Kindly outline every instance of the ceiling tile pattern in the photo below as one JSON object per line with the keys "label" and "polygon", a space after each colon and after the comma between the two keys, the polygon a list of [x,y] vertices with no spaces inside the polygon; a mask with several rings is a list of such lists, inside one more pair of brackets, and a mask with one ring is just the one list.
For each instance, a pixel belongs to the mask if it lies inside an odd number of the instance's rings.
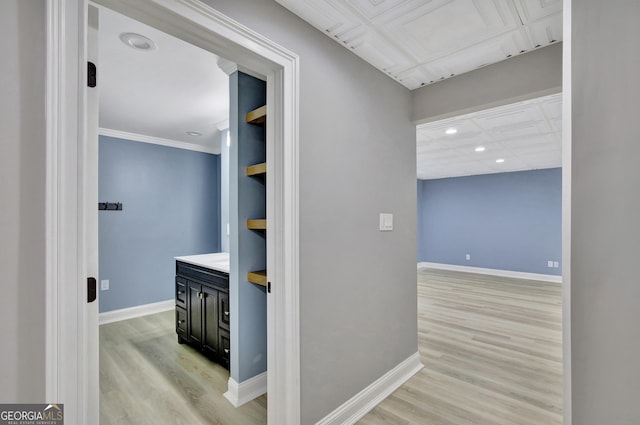
{"label": "ceiling tile pattern", "polygon": [[282,5],[408,88],[413,89],[488,65],[528,51],[560,41],[562,37],[562,0],[276,0]]}
{"label": "ceiling tile pattern", "polygon": [[[417,173],[419,179],[433,179],[471,175],[560,167],[562,163],[562,136],[561,129],[562,93],[499,107],[422,125],[417,127]],[[448,135],[445,130],[455,128],[457,133]],[[474,150],[479,146],[486,148],[481,153]],[[503,164],[495,161],[500,158],[504,159]]]}

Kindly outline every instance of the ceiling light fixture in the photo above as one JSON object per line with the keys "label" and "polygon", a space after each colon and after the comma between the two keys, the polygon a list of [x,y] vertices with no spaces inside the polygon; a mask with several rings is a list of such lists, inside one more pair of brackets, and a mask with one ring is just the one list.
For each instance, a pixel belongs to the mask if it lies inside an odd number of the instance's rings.
{"label": "ceiling light fixture", "polygon": [[457,129],[455,128],[450,128],[445,131],[445,133],[448,135],[452,135],[457,133]]}
{"label": "ceiling light fixture", "polygon": [[496,163],[504,163],[505,161],[505,159],[501,158],[497,159],[496,158]]}
{"label": "ceiling light fixture", "polygon": [[485,147],[483,146],[479,146],[475,148],[475,152],[481,152],[485,151]]}
{"label": "ceiling light fixture", "polygon": [[137,50],[148,51],[156,50],[157,48],[156,44],[149,38],[139,34],[135,33],[130,33],[121,33],[119,36],[120,40],[125,44],[130,47]]}
{"label": "ceiling light fixture", "polygon": [[190,136],[197,137],[202,135],[202,133],[194,131],[187,131],[186,134]]}

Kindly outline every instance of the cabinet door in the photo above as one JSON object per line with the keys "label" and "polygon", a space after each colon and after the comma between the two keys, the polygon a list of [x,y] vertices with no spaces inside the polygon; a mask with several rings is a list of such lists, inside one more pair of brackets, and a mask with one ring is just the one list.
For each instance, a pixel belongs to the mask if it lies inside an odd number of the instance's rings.
{"label": "cabinet door", "polygon": [[221,329],[219,331],[219,351],[220,349],[219,362],[228,370],[230,366],[230,336],[228,331]]}
{"label": "cabinet door", "polygon": [[203,335],[202,323],[203,313],[202,315],[201,290],[201,285],[187,280],[187,327],[189,339],[194,342],[201,343]]}
{"label": "cabinet door", "polygon": [[219,327],[225,329],[229,332],[230,318],[229,301],[229,297],[228,293],[219,292],[218,297],[219,305],[218,309],[219,317]]}
{"label": "cabinet door", "polygon": [[214,289],[202,286],[203,300],[203,308],[202,312],[203,318],[203,332],[202,347],[207,355],[215,358],[218,353],[218,291]]}
{"label": "cabinet door", "polygon": [[175,280],[176,291],[175,296],[176,300],[176,304],[183,308],[186,308],[186,280],[180,277],[176,277]]}
{"label": "cabinet door", "polygon": [[187,339],[187,314],[186,310],[176,305],[176,331],[179,337],[183,339]]}

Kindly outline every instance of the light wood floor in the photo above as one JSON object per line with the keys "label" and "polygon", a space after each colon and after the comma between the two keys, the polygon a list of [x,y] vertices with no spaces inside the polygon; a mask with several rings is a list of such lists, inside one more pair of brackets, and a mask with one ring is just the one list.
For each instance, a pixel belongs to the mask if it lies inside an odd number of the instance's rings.
{"label": "light wood floor", "polygon": [[221,395],[226,391],[229,374],[224,368],[210,361],[188,346],[178,344],[174,327],[174,311],[138,318],[100,326],[100,424],[163,425],[200,425],[249,425],[266,424],[266,395],[236,409]]}
{"label": "light wood floor", "polygon": [[360,425],[561,425],[562,419],[561,284],[549,283],[428,269],[418,271],[418,309],[419,349],[424,368],[360,421]]}
{"label": "light wood floor", "polygon": [[[365,425],[560,425],[562,413],[561,288],[558,284],[435,270],[420,270],[418,274],[418,310],[419,348],[424,368],[359,422]],[[168,312],[100,326],[100,407],[101,425],[120,424],[190,424],[245,425],[266,424],[266,396],[237,409],[221,396],[227,387],[228,372],[187,346],[177,344],[174,328],[174,312]]]}

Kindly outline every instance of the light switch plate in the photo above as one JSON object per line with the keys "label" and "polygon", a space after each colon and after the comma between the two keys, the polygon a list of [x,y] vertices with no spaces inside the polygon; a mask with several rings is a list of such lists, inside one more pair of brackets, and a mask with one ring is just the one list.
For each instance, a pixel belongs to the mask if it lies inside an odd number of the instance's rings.
{"label": "light switch plate", "polygon": [[380,213],[380,223],[379,227],[380,231],[392,231],[393,229],[393,214],[389,213]]}
{"label": "light switch plate", "polygon": [[101,289],[102,291],[109,290],[109,280],[101,280]]}

